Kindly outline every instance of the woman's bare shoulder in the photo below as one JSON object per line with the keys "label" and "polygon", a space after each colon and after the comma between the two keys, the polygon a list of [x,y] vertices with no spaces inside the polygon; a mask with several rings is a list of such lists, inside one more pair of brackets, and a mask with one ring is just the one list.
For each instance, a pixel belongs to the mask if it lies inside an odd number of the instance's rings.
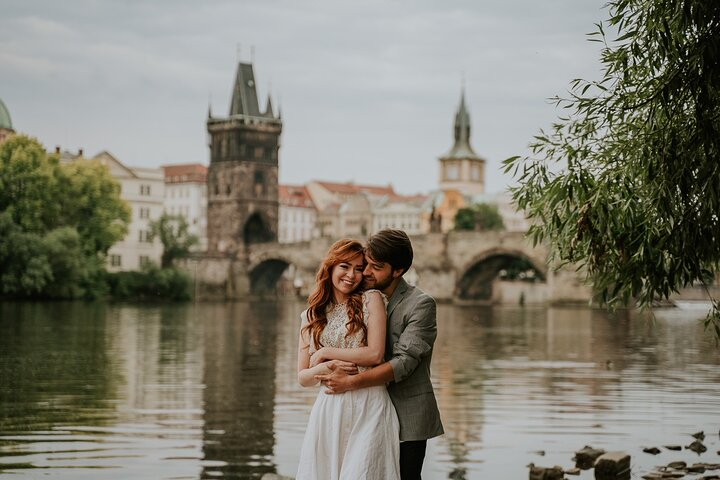
{"label": "woman's bare shoulder", "polygon": [[382,301],[385,306],[388,302],[386,295],[377,289],[369,289],[363,292],[363,298],[366,303],[373,301]]}

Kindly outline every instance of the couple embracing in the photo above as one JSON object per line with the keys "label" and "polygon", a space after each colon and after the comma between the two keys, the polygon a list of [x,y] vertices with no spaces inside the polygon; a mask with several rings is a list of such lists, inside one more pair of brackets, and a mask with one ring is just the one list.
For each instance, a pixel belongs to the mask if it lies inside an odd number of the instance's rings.
{"label": "couple embracing", "polygon": [[308,299],[308,307],[302,314],[298,353],[298,381],[305,387],[324,384],[312,409],[301,452],[297,480],[401,480],[420,479],[427,439],[443,434],[443,429],[430,378],[430,364],[437,331],[435,300],[402,278],[412,264],[413,250],[408,236],[401,230],[383,230],[369,238],[366,247],[354,240],[340,240],[334,243],[318,269],[315,288]]}

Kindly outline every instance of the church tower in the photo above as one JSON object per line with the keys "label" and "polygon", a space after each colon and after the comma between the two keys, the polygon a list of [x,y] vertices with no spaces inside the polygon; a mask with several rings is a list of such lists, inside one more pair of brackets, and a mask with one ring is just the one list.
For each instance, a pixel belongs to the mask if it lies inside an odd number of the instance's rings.
{"label": "church tower", "polygon": [[278,164],[279,142],[282,129],[281,117],[274,114],[269,95],[264,112],[260,112],[252,63],[239,63],[228,118],[216,118],[208,111],[207,128],[209,137],[210,159],[207,180],[208,203],[207,220],[208,253],[232,253],[251,244],[277,240],[278,218]]}
{"label": "church tower", "polygon": [[459,107],[455,117],[454,134],[454,144],[450,151],[439,159],[440,163],[440,170],[439,189],[443,191],[455,190],[463,194],[472,196],[484,193],[485,189],[485,160],[475,154],[470,144],[470,120],[465,103],[465,93],[463,88]]}

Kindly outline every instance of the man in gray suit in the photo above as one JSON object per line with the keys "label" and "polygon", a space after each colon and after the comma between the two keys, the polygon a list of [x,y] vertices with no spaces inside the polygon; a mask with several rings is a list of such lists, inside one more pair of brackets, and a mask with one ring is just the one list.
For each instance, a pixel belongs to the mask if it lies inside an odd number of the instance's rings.
{"label": "man in gray suit", "polygon": [[402,277],[412,265],[413,253],[411,242],[405,232],[398,230],[383,230],[369,238],[365,251],[367,266],[363,272],[365,288],[379,289],[389,298],[385,358],[385,363],[356,375],[349,375],[338,368],[330,374],[317,376],[327,388],[326,393],[335,394],[367,387],[386,384],[397,413],[400,425],[400,467],[402,480],[413,480],[420,479],[428,439],[444,433],[430,377],[430,366],[434,342],[437,334],[436,307],[434,299],[418,288],[409,285]]}

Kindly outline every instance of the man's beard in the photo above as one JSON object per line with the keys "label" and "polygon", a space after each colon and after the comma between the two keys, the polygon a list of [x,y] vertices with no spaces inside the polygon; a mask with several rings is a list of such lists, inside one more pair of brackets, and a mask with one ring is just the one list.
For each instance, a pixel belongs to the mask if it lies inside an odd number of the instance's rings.
{"label": "man's beard", "polygon": [[363,278],[363,289],[370,289],[368,288],[376,289],[382,291],[388,287],[392,283],[393,279],[392,274],[382,281],[375,281],[375,284],[371,286],[367,280]]}

